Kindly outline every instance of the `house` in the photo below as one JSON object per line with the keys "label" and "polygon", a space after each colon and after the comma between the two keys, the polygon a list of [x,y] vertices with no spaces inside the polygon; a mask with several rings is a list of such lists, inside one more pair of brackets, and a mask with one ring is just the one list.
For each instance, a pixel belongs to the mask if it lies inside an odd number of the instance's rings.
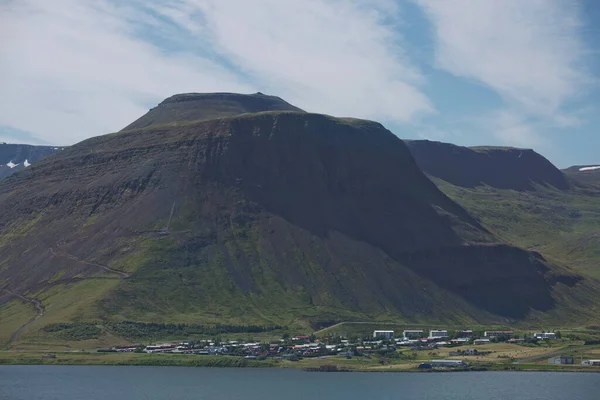
{"label": "house", "polygon": [[600,366],[600,360],[583,360],[581,363],[582,366]]}
{"label": "house", "polygon": [[549,358],[548,361],[549,364],[574,364],[574,357],[572,356],[559,356],[557,357]]}
{"label": "house", "polygon": [[463,330],[460,334],[461,338],[468,338],[472,337],[473,333],[473,331],[471,330]]}
{"label": "house", "polygon": [[375,338],[379,338],[390,339],[394,337],[394,331],[392,330],[375,330],[373,334],[374,339]]}
{"label": "house", "polygon": [[403,333],[403,337],[409,339],[417,339],[423,337],[424,333],[424,331],[422,330],[404,330]]}
{"label": "house", "polygon": [[514,337],[514,332],[512,331],[485,331],[484,333],[484,337],[492,338],[495,337],[506,337],[510,338]]}
{"label": "house", "polygon": [[541,333],[536,332],[533,336],[539,340],[557,339],[556,338],[556,334],[553,332],[539,332]]}
{"label": "house", "polygon": [[481,345],[488,344],[490,343],[490,339],[477,339],[472,342],[476,345]]}
{"label": "house", "polygon": [[448,333],[447,330],[430,330],[429,337],[430,338],[444,338],[448,337]]}
{"label": "house", "polygon": [[432,360],[430,363],[432,367],[437,368],[435,367],[440,368],[440,367],[445,368],[468,367],[466,366],[470,365],[463,360]]}

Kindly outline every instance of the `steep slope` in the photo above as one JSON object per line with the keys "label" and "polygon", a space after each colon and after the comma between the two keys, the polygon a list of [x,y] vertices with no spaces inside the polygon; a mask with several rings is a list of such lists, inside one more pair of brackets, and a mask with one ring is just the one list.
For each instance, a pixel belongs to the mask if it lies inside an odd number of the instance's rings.
{"label": "steep slope", "polygon": [[122,130],[145,128],[154,125],[169,124],[200,120],[228,117],[242,114],[269,111],[293,111],[302,112],[302,110],[286,102],[279,97],[266,95],[259,93],[247,95],[232,93],[188,93],[171,96],[152,109],[146,114]]}
{"label": "steep slope", "polygon": [[54,153],[60,149],[56,147],[31,145],[15,144],[0,143],[0,179],[12,174],[25,168],[33,163],[38,161],[44,157]]}
{"label": "steep slope", "polygon": [[411,140],[406,142],[412,154],[423,171],[428,174],[458,186],[473,188],[482,185],[486,185],[500,189],[511,189],[520,191],[530,189],[536,184],[548,185],[564,191],[570,187],[564,175],[544,157],[532,150],[502,147],[462,147],[447,143],[435,142],[424,140]]}
{"label": "steep slope", "polygon": [[[276,111],[185,123],[168,123],[91,138],[44,160],[21,173],[7,178],[0,191],[0,302],[8,302],[18,294],[40,302],[45,311],[22,333],[27,337],[52,322],[101,320],[108,326],[116,321],[305,325],[318,326],[339,320],[498,321],[528,318],[530,314],[547,313],[557,307],[556,289],[569,294],[582,278],[547,262],[542,256],[501,243],[462,208],[437,189],[418,168],[404,143],[378,123],[298,112]],[[572,318],[579,318],[585,310],[574,308]]]}

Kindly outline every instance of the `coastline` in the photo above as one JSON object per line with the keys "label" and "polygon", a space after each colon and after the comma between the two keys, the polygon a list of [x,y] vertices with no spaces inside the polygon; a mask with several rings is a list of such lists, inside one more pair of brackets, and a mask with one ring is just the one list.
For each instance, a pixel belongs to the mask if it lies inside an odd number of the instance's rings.
{"label": "coastline", "polygon": [[0,355],[0,365],[71,365],[128,366],[198,367],[215,368],[278,368],[302,370],[318,370],[321,365],[336,366],[334,370],[317,372],[423,373],[466,372],[549,372],[596,373],[600,372],[600,368],[571,365],[487,363],[483,364],[473,363],[470,368],[456,369],[451,368],[441,369],[419,369],[417,363],[401,363],[386,365],[381,365],[375,360],[354,359],[350,360],[333,358],[319,359],[305,359],[295,362],[272,359],[260,360],[247,360],[241,357],[229,356],[202,356],[166,354],[157,355],[125,353],[115,354],[84,352],[60,352],[52,353],[56,358],[42,358],[45,353],[28,351],[2,351]]}

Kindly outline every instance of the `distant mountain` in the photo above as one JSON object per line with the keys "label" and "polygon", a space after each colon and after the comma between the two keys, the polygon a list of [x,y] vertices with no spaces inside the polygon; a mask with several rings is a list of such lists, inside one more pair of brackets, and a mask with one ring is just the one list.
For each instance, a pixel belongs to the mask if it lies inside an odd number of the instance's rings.
{"label": "distant mountain", "polygon": [[12,174],[25,168],[38,161],[44,157],[55,153],[61,149],[57,147],[45,146],[0,143],[0,179]]}
{"label": "distant mountain", "polygon": [[586,184],[600,185],[600,165],[596,164],[597,165],[583,165],[573,166],[563,170],[563,171],[569,178],[574,180],[574,181]]}
{"label": "distant mountain", "polygon": [[46,310],[17,334],[19,340],[46,337],[49,323],[93,321],[103,336],[103,345],[124,333],[114,327],[123,321],[247,325],[282,325],[306,330],[340,321],[414,321],[504,323],[556,318],[558,309],[581,322],[592,306],[576,297],[586,278],[533,252],[513,246],[499,237],[438,189],[421,171],[403,141],[376,122],[305,113],[278,98],[264,95],[197,94],[172,96],[122,132],[88,139],[39,162],[35,167],[7,178],[0,187],[0,303],[11,305],[0,309],[0,333],[18,326],[14,306],[17,295]]}
{"label": "distant mountain", "polygon": [[550,186],[563,190],[569,189],[569,184],[564,174],[541,155],[532,150],[506,147],[463,147],[452,144],[425,140],[411,140],[406,142],[417,163],[423,171],[429,175],[443,180],[458,186],[472,188],[482,185],[486,185],[500,189],[511,189],[520,191],[530,189],[536,184]]}
{"label": "distant mountain", "polygon": [[[424,141],[407,141],[408,146],[417,162],[443,192],[463,207],[495,235],[519,247],[538,252],[544,257],[584,277],[571,292],[572,298],[564,297],[552,314],[563,323],[577,323],[577,318],[560,306],[582,302],[592,304],[599,302],[600,256],[600,169],[596,165],[572,167],[561,172],[540,155],[531,150],[482,147],[469,148],[443,143]],[[584,312],[596,319],[600,310],[593,307]]]}

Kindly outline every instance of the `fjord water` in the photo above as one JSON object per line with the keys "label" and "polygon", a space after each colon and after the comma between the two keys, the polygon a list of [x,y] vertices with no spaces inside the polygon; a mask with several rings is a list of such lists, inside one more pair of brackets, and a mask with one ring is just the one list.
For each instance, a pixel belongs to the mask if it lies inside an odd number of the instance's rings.
{"label": "fjord water", "polygon": [[361,399],[499,399],[556,400],[598,399],[600,392],[600,374],[588,373],[526,372],[422,373],[314,373],[285,369],[221,369],[162,367],[85,366],[0,366],[0,400],[71,400],[80,399],[95,400],[99,399],[122,400],[176,399],[183,400],[225,399],[229,400],[314,399],[342,400]]}

